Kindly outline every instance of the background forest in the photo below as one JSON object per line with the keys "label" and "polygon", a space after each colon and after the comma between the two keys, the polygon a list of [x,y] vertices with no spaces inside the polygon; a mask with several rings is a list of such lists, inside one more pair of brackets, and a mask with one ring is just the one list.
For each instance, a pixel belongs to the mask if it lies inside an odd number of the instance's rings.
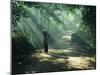
{"label": "background forest", "polygon": [[[95,69],[96,67],[96,58],[95,60],[96,54],[96,8],[95,6],[77,5],[60,4],[54,3],[48,3],[30,2],[16,1],[12,1],[11,8],[11,13],[12,11],[11,18],[12,22],[11,26],[12,44],[12,73],[29,73],[48,72],[63,71],[78,70]],[[48,54],[44,54],[43,51],[43,31],[46,30],[48,34]],[[77,62],[76,63],[76,64],[73,63]],[[79,63],[80,61],[80,65]]]}

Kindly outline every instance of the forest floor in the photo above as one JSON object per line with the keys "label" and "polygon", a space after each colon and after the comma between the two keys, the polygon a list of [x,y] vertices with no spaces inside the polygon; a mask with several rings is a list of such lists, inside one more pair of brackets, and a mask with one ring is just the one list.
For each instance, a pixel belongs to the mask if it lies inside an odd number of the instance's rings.
{"label": "forest floor", "polygon": [[74,51],[71,49],[64,49],[66,50],[62,49],[49,49],[48,54],[43,53],[43,52],[42,48],[41,51],[37,51],[37,52],[32,54],[31,56],[32,58],[31,64],[27,66],[29,67],[27,67],[28,69],[29,70],[24,73],[36,73],[47,72],[51,72],[66,71],[81,70],[88,70],[95,69],[96,64],[95,61],[96,63],[95,59],[96,61],[95,57],[91,56],[87,56],[80,53],[76,51]]}

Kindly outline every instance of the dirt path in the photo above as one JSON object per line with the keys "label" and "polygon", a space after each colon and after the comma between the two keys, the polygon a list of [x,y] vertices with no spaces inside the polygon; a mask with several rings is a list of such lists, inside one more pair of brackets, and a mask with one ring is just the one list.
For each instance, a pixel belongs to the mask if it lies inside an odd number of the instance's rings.
{"label": "dirt path", "polygon": [[[39,52],[38,52],[32,55],[33,60],[31,65],[29,65],[28,69],[30,69],[31,73],[42,72],[48,72],[63,71],[78,70],[94,69],[95,69],[95,59],[94,57],[82,56],[83,55],[75,51],[69,50],[65,49],[67,50],[61,50],[49,49],[49,50],[48,54],[46,54],[42,52],[43,53]],[[28,73],[27,71],[26,73]]]}

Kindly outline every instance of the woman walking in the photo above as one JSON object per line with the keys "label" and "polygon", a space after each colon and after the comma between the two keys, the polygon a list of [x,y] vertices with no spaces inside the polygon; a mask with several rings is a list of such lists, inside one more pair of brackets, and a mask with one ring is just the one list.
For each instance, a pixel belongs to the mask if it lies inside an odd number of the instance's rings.
{"label": "woman walking", "polygon": [[48,52],[48,35],[46,31],[43,31],[44,39],[43,39],[44,51],[47,55]]}

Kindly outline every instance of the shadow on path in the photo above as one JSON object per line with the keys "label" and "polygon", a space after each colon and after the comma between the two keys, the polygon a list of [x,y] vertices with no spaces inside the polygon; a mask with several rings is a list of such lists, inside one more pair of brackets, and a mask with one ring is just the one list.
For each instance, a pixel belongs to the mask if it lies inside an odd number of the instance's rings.
{"label": "shadow on path", "polygon": [[79,53],[75,52],[71,50],[58,50],[52,49],[50,50],[49,50],[48,54],[42,53],[40,51],[36,51],[38,52],[31,54],[33,55],[27,56],[26,56],[24,61],[23,62],[23,63],[20,62],[15,64],[15,65],[14,69],[16,74],[22,74],[27,73],[25,74],[32,73],[38,73],[49,72],[53,72],[66,71],[81,70],[95,69],[95,64],[96,66],[95,59],[94,57],[83,56]]}

